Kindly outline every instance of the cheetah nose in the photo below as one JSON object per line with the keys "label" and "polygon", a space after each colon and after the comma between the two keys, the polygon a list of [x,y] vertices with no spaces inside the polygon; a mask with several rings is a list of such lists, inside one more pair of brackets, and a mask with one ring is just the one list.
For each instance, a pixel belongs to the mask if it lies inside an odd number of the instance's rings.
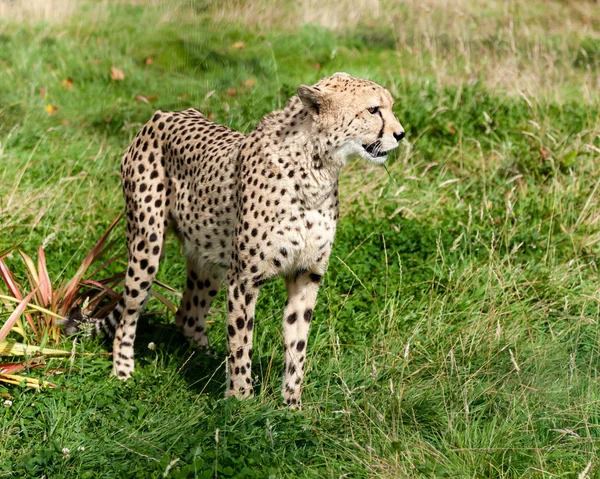
{"label": "cheetah nose", "polygon": [[394,138],[398,141],[401,141],[405,136],[405,132],[403,131],[399,132],[394,132],[393,134]]}

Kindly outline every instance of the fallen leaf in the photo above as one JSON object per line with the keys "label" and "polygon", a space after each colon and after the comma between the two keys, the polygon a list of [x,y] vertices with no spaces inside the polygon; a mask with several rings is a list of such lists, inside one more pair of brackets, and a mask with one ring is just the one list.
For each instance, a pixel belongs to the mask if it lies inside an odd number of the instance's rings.
{"label": "fallen leaf", "polygon": [[44,87],[40,87],[39,90],[39,95],[42,97],[46,97],[47,93],[47,89]]}
{"label": "fallen leaf", "polygon": [[236,49],[244,49],[245,47],[245,43],[241,41],[237,41],[231,45],[231,48]]}
{"label": "fallen leaf", "polygon": [[321,69],[321,65],[317,62],[316,61],[313,65],[313,68],[317,70],[320,70]]}
{"label": "fallen leaf", "polygon": [[255,84],[255,80],[256,79],[250,78],[241,83],[241,86],[252,88]]}
{"label": "fallen leaf", "polygon": [[117,67],[111,66],[111,68],[110,75],[112,80],[117,81],[121,81],[125,79],[125,75],[123,71]]}
{"label": "fallen leaf", "polygon": [[61,85],[66,89],[69,91],[72,91],[73,89],[73,83],[74,83],[71,77],[67,77],[65,80],[61,81]]}
{"label": "fallen leaf", "polygon": [[229,88],[227,91],[227,95],[231,96],[235,96],[237,94],[237,90],[234,88]]}
{"label": "fallen leaf", "polygon": [[149,104],[150,102],[158,98],[157,97],[156,95],[146,95],[148,96],[140,95],[139,94],[135,96],[135,101],[137,102],[141,102]]}
{"label": "fallen leaf", "polygon": [[108,124],[111,123],[112,119],[110,117],[106,117],[104,120],[104,122]]}
{"label": "fallen leaf", "polygon": [[47,114],[52,115],[56,114],[57,110],[58,112],[58,107],[56,107],[50,104],[47,104],[45,107]]}
{"label": "fallen leaf", "polygon": [[69,121],[66,119],[64,119],[60,122],[65,126],[69,124]]}
{"label": "fallen leaf", "polygon": [[208,114],[207,118],[210,120],[214,120],[215,118],[215,114],[212,112]]}
{"label": "fallen leaf", "polygon": [[146,57],[145,62],[146,65],[152,65],[153,63],[153,58],[151,56],[147,56],[149,57]]}
{"label": "fallen leaf", "polygon": [[540,147],[540,152],[542,159],[542,161],[544,161],[548,158],[550,151],[543,147]]}

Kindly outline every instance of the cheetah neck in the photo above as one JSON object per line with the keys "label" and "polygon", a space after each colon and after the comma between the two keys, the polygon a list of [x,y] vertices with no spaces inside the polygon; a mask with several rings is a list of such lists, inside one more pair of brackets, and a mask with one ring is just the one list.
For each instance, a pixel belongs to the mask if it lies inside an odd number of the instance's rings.
{"label": "cheetah neck", "polygon": [[295,193],[307,203],[317,205],[337,191],[337,184],[340,171],[345,162],[342,158],[337,158],[331,154],[332,147],[325,132],[321,131],[301,102],[297,97],[292,97],[288,102],[283,110],[274,112],[264,118],[257,128],[263,137],[266,147],[264,151],[269,161],[278,169],[283,170],[289,174],[295,171],[299,176],[299,188],[294,189]]}

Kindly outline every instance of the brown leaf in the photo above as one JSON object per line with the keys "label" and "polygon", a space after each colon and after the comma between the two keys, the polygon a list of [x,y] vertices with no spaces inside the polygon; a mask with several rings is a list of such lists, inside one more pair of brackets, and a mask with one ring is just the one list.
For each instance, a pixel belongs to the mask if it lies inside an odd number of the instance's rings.
{"label": "brown leaf", "polygon": [[123,71],[117,67],[111,66],[111,68],[110,75],[112,80],[117,81],[122,81],[125,79],[125,75]]}
{"label": "brown leaf", "polygon": [[315,70],[319,70],[321,69],[321,65],[317,62],[316,61],[313,65],[313,67]]}
{"label": "brown leaf", "polygon": [[66,89],[69,91],[72,91],[73,89],[73,80],[71,77],[67,77],[67,78],[62,81],[61,80],[61,85]]}
{"label": "brown leaf", "polygon": [[57,113],[58,109],[58,107],[56,107],[50,104],[47,104],[45,108],[46,111],[48,115],[54,115]]}
{"label": "brown leaf", "polygon": [[241,83],[241,86],[251,88],[255,85],[255,81],[256,82],[254,78],[249,78]]}
{"label": "brown leaf", "polygon": [[46,97],[47,93],[47,89],[44,87],[40,87],[39,90],[39,95],[42,97]]}
{"label": "brown leaf", "polygon": [[106,124],[110,124],[112,121],[113,120],[109,117],[106,117],[104,120],[104,121]]}
{"label": "brown leaf", "polygon": [[153,63],[153,58],[151,56],[147,56],[149,57],[146,57],[145,62],[146,65],[152,65]]}
{"label": "brown leaf", "polygon": [[212,112],[208,114],[207,118],[210,120],[214,120],[215,118],[215,114]]}
{"label": "brown leaf", "polygon": [[244,49],[245,47],[245,43],[241,41],[237,41],[231,45],[231,48],[236,49]]}
{"label": "brown leaf", "polygon": [[141,102],[149,104],[152,101],[157,99],[157,96],[155,95],[146,95],[148,96],[140,95],[139,94],[135,96],[135,101],[137,102]]}
{"label": "brown leaf", "polygon": [[229,88],[227,91],[227,95],[231,96],[235,96],[237,94],[237,90],[234,88]]}
{"label": "brown leaf", "polygon": [[550,151],[543,147],[540,147],[540,152],[542,159],[542,161],[546,161],[547,157],[548,158]]}

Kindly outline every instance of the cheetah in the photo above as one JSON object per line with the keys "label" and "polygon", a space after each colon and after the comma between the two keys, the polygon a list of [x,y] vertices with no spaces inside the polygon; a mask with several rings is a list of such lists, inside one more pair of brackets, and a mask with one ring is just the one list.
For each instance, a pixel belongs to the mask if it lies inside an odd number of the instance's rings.
{"label": "cheetah", "polygon": [[138,319],[158,269],[167,229],[172,226],[184,244],[187,271],[186,286],[175,320],[185,336],[202,347],[208,346],[205,317],[225,278],[227,286],[227,327],[228,358],[226,396],[247,397],[253,394],[251,368],[255,305],[261,285],[278,275],[285,280],[288,298],[283,317],[284,367],[282,393],[285,403],[295,409],[301,408],[301,393],[309,329],[321,280],[326,270],[338,219],[338,177],[341,169],[349,160],[357,158],[383,164],[389,151],[396,148],[405,135],[403,127],[392,112],[393,98],[385,88],[373,82],[353,77],[345,73],[337,73],[310,86],[301,85],[283,109],[266,115],[254,130],[246,135],[211,121],[194,108],[179,112],[157,111],[137,135],[122,158],[121,171],[126,210],[128,263],[123,297],[119,306],[105,319],[94,325],[114,337],[112,374],[125,381],[134,371],[134,343]]}

